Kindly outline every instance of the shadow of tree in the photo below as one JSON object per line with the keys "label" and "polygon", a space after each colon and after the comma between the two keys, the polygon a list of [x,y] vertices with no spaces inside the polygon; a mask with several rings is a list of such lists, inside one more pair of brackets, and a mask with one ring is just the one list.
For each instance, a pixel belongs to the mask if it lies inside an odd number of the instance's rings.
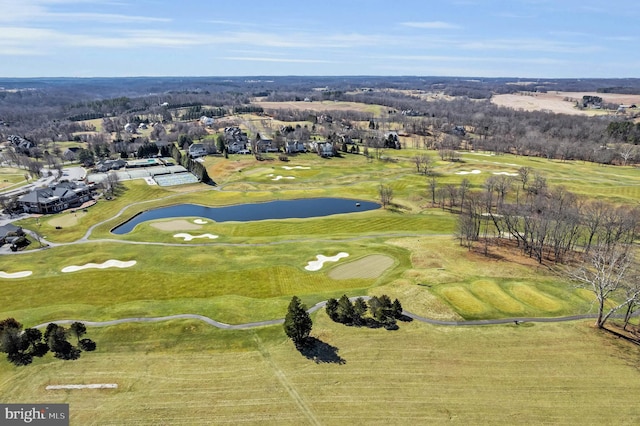
{"label": "shadow of tree", "polygon": [[324,363],[345,364],[347,361],[338,355],[338,348],[320,340],[314,337],[308,337],[306,344],[298,349],[302,355],[316,363]]}

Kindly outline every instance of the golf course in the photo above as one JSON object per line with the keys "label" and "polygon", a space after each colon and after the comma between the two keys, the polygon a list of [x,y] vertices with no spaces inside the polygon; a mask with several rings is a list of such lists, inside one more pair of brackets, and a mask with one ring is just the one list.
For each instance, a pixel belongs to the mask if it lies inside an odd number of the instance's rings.
{"label": "golf course", "polygon": [[[577,195],[632,206],[640,200],[640,175],[637,168],[464,151],[459,162],[442,161],[433,150],[389,149],[379,159],[351,153],[327,159],[311,153],[293,155],[285,163],[272,154],[261,161],[242,155],[204,157],[203,163],[216,185],[194,184],[166,187],[148,185],[143,179],[120,182],[112,200],[102,199],[86,210],[27,218],[14,223],[41,236],[25,250],[0,256],[0,319],[15,318],[27,328],[58,321],[83,321],[98,350],[66,362],[48,355],[22,367],[0,362],[0,401],[70,404],[71,424],[197,425],[208,424],[340,425],[345,424],[638,424],[637,396],[640,391],[639,346],[594,327],[592,319],[561,320],[566,317],[596,314],[594,293],[575,284],[553,262],[539,262],[510,248],[508,239],[487,249],[463,247],[456,235],[457,213],[433,204],[427,177],[416,172],[414,156],[431,155],[438,186],[457,185],[465,178],[473,190],[481,191],[488,176],[516,175],[523,166],[544,175],[550,187],[561,186]],[[399,330],[348,327],[330,320],[323,308],[311,312],[316,352],[311,356],[298,352],[280,325],[294,294],[310,307],[345,294],[350,297],[384,295],[401,300],[404,311],[414,320],[399,323]],[[380,203],[380,185],[393,189],[393,200],[383,207],[324,216],[218,221],[203,216],[180,216],[142,221],[129,232],[118,234],[111,231],[148,210],[188,204],[218,208],[276,201],[334,198]],[[47,389],[47,386],[109,384],[92,388]],[[465,322],[499,320],[499,324],[469,325]]]}

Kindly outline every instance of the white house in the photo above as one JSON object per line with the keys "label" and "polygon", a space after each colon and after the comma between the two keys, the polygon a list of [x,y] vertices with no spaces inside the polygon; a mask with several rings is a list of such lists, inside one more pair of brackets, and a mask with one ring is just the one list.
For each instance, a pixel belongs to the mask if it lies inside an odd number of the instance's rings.
{"label": "white house", "polygon": [[208,127],[212,127],[213,126],[215,121],[214,118],[205,116],[202,116],[200,119],[201,124]]}

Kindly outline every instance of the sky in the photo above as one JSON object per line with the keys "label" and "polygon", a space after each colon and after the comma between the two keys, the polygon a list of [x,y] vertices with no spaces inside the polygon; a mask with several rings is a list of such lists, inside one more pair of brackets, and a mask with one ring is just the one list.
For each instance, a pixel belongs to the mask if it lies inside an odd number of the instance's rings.
{"label": "sky", "polygon": [[438,76],[547,78],[615,78],[640,77],[640,30],[640,0],[322,0],[318,1],[268,0],[219,1],[213,0],[0,0],[0,77],[112,77],[135,76],[230,76],[327,75]]}

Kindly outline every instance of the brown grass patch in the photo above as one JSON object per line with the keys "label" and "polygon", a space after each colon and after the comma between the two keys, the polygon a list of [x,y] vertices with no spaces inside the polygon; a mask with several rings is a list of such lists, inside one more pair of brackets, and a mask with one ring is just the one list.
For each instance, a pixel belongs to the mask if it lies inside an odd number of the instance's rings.
{"label": "brown grass patch", "polygon": [[381,274],[395,263],[394,259],[385,255],[370,255],[355,261],[340,265],[332,269],[328,274],[330,278],[335,279],[373,278],[378,278]]}
{"label": "brown grass patch", "polygon": [[177,220],[168,221],[162,222],[155,222],[150,225],[157,229],[165,231],[191,230],[197,230],[203,227],[183,219],[179,219]]}
{"label": "brown grass patch", "polygon": [[332,102],[334,101],[310,102],[299,101],[297,102],[270,102],[263,101],[253,103],[260,106],[266,110],[276,110],[281,109],[319,111],[349,111],[353,110],[360,111],[367,111],[372,108],[369,105],[355,102]]}

